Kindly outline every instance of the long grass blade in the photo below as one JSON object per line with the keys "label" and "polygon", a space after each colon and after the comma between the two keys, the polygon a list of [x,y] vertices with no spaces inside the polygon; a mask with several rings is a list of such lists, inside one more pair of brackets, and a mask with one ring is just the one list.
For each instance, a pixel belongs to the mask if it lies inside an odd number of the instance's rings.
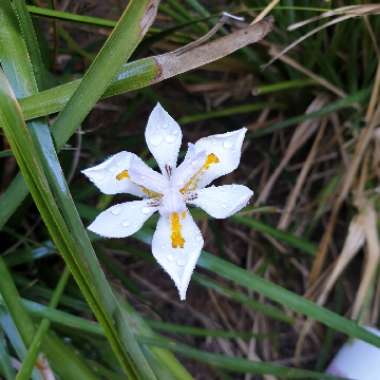
{"label": "long grass blade", "polygon": [[19,23],[20,30],[22,34],[24,40],[27,46],[34,73],[35,80],[38,85],[41,89],[45,87],[46,77],[45,68],[40,50],[39,45],[35,31],[33,26],[32,21],[26,6],[25,0],[13,0],[13,6],[17,14],[17,18]]}
{"label": "long grass blade", "polygon": [[380,348],[380,338],[362,327],[355,322],[347,319],[302,297],[297,295],[290,291],[268,281],[259,276],[238,267],[233,264],[208,253],[204,252],[200,258],[199,265],[204,268],[212,271],[223,277],[233,281],[249,289],[256,291],[273,300],[297,312],[319,321],[336,330],[344,333],[351,337],[355,337],[374,345]]}
{"label": "long grass blade", "polygon": [[[35,334],[32,342],[30,346],[27,354],[16,377],[16,380],[28,380],[30,377],[42,344],[42,340],[43,340],[50,326],[50,321],[47,319],[43,319],[40,324]],[[70,272],[66,267],[63,273],[53,294],[49,307],[56,308],[58,304],[65,287],[70,276]]]}
{"label": "long grass blade", "polygon": [[[380,337],[372,333],[360,326],[355,322],[345,318],[300,296],[253,273],[237,266],[223,259],[217,257],[205,251],[204,250],[197,265],[212,272],[217,275],[234,282],[248,289],[255,291],[276,302],[286,307],[320,322],[351,337],[357,338],[367,342],[375,346],[380,347]],[[152,232],[149,228],[144,228],[134,235],[135,238],[147,244],[151,244]]]}
{"label": "long grass blade", "polygon": [[[33,160],[28,168],[30,179],[29,185],[35,180],[34,198],[39,208],[43,218],[57,245],[69,263],[69,267],[101,323],[106,324],[106,334],[110,341],[126,372],[132,376],[140,377],[139,373],[147,379],[154,379],[155,377],[138,345],[134,340],[128,329],[121,319],[118,324],[113,318],[118,319],[118,304],[113,296],[112,291],[101,270],[86,233],[77,213],[64,179],[63,174],[57,159],[48,126],[35,121],[28,131],[23,124],[22,117],[18,114],[17,104],[12,104],[12,92],[9,87],[4,76],[2,80],[3,100],[8,99],[8,106],[15,108],[14,114],[15,118],[11,121],[6,119],[8,115],[4,114],[3,123],[7,127],[9,122],[17,123],[21,128],[20,132],[8,137],[11,144],[17,144],[21,154],[15,155],[19,163],[29,154],[33,154]],[[24,70],[24,83],[30,83],[32,94],[37,89],[33,74]],[[127,8],[122,20],[130,19],[136,11],[144,11],[144,7],[140,8]],[[4,3],[3,8],[8,11],[9,20],[12,20],[10,6]],[[59,200],[63,211],[62,216],[56,204],[55,197]],[[25,57],[29,55],[22,52],[22,41],[18,52]],[[49,180],[55,190],[56,197],[51,192]],[[74,232],[75,239],[70,238],[69,228]],[[124,336],[120,337],[119,333],[122,328]],[[87,253],[86,258],[77,259]],[[114,33],[118,34],[118,28],[115,28]],[[19,91],[27,91],[22,87]],[[138,27],[136,33],[141,33]],[[12,66],[11,61],[7,66]],[[63,220],[63,215],[68,223]],[[41,211],[44,208],[45,214]]]}
{"label": "long grass blade", "polygon": [[[182,53],[175,51],[160,55],[141,59],[126,64],[118,69],[110,81],[110,85],[101,93],[100,97],[104,98],[143,88],[204,65],[228,55],[245,46],[257,42],[266,36],[272,28],[272,24],[266,20],[241,31],[233,32],[231,34]],[[54,113],[63,109],[70,98],[81,84],[84,78],[80,80],[75,80],[42,92],[32,97],[19,100],[26,120]],[[59,134],[68,132],[56,132],[54,134],[59,146],[68,139],[60,138]]]}
{"label": "long grass blade", "polygon": [[[35,335],[35,326],[29,315],[26,311],[7,267],[6,266],[2,257],[0,257],[0,273],[1,277],[0,286],[0,293],[7,308],[12,318],[12,322],[7,321],[7,315],[1,310],[0,317],[2,325],[7,324],[7,328],[3,329],[9,334],[13,328],[17,330],[17,335],[13,334],[12,341],[19,345],[18,354],[23,357],[22,352],[26,351],[26,347],[30,346]],[[42,347],[54,369],[63,380],[75,380],[79,377],[84,380],[99,380],[86,365],[80,357],[53,335],[48,334],[43,341]],[[17,342],[20,334],[21,342]],[[65,361],[71,363],[68,366]],[[9,324],[12,323],[13,327]]]}
{"label": "long grass blade", "polygon": [[99,53],[85,74],[79,85],[59,115],[52,127],[54,131],[54,137],[57,142],[67,141],[76,130],[95,104],[100,98],[116,75],[125,61],[128,60],[138,44],[146,33],[153,21],[157,12],[158,0],[141,0],[137,1],[131,1]]}
{"label": "long grass blade", "polygon": [[[120,328],[124,321],[118,318],[118,305],[100,267],[93,251],[89,248],[81,249],[80,247],[85,244],[85,240],[78,243],[74,241],[70,230],[57,206],[56,201],[44,172],[44,166],[40,160],[41,154],[35,146],[35,142],[29,131],[25,126],[21,114],[11,90],[3,74],[0,74],[0,101],[2,105],[0,115],[0,121],[28,186],[44,221],[57,247],[63,255],[70,269],[98,319],[102,323],[111,344],[126,371],[133,378],[137,378],[140,369],[148,380],[154,377],[147,366],[138,361],[139,371],[133,367],[137,364],[132,360],[140,360],[136,354],[131,360],[129,349],[134,353],[139,349],[136,343],[133,347],[133,336],[126,340],[124,335],[122,341],[115,327]],[[126,327],[124,334],[129,333]]]}
{"label": "long grass blade", "polygon": [[315,255],[317,249],[316,245],[306,240],[293,235],[292,234],[275,228],[256,219],[239,215],[232,216],[234,221],[239,224],[245,225],[254,230],[268,235],[288,244],[293,247],[297,248],[301,251],[311,255]]}
{"label": "long grass blade", "polygon": [[14,380],[16,375],[15,372],[14,368],[12,367],[12,363],[10,355],[8,351],[7,343],[3,334],[1,332],[0,337],[0,371],[3,375],[5,378],[5,380]]}
{"label": "long grass blade", "polygon": [[286,367],[270,363],[250,361],[242,358],[226,356],[207,352],[196,349],[187,345],[165,339],[159,338],[139,337],[139,341],[148,345],[162,347],[172,350],[185,356],[207,364],[207,365],[239,373],[248,373],[260,375],[271,374],[285,379],[305,379],[344,380],[343,378],[312,371]]}

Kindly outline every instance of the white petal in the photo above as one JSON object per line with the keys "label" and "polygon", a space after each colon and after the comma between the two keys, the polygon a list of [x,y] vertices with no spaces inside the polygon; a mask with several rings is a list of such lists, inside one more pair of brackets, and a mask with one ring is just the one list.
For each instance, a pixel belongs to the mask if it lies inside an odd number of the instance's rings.
{"label": "white petal", "polygon": [[119,238],[126,237],[131,235],[138,231],[149,217],[158,209],[150,205],[151,201],[147,199],[145,200],[128,202],[115,205],[100,213],[88,228],[91,231],[101,236],[112,238],[110,237]]}
{"label": "white petal", "polygon": [[[376,380],[379,378],[380,368],[380,349],[368,343],[358,339],[354,339],[345,343],[343,347],[342,346],[328,367],[326,373],[348,379],[367,380]],[[366,326],[362,326],[367,330],[380,337],[380,332],[377,328]]]}
{"label": "white petal", "polygon": [[140,187],[132,183],[129,179],[117,180],[116,175],[125,170],[129,170],[130,162],[133,157],[138,157],[134,154],[126,151],[123,151],[112,156],[102,163],[96,166],[83,170],[82,173],[86,175],[103,193],[108,194],[129,193],[138,196],[144,196],[144,194],[141,190]]}
{"label": "white petal", "polygon": [[137,156],[136,156],[131,159],[129,170],[129,174],[131,181],[151,191],[157,192],[162,194],[168,185],[168,181],[166,177],[152,169],[147,165]]}
{"label": "white petal", "polygon": [[171,178],[172,183],[178,188],[180,189],[186,185],[186,184],[192,177],[195,174],[201,169],[204,164],[206,160],[207,156],[205,151],[202,151],[196,154],[188,154],[186,158],[183,161],[174,171]]}
{"label": "white petal", "polygon": [[214,218],[221,219],[229,217],[239,211],[246,206],[254,192],[247,187],[242,185],[226,185],[222,186],[213,186],[201,189],[196,191],[197,197],[193,200],[190,203],[201,208]]}
{"label": "white petal", "polygon": [[198,187],[201,188],[206,186],[218,177],[228,174],[237,168],[239,164],[241,155],[241,149],[245,134],[247,130],[246,128],[241,128],[241,129],[231,132],[213,135],[199,139],[189,151],[188,155],[192,155],[204,150],[208,154],[214,153],[221,162],[211,165],[203,174],[198,183]]}
{"label": "white petal", "polygon": [[150,151],[155,158],[160,168],[162,173],[166,173],[165,165],[169,165],[173,170],[176,166],[177,159],[182,140],[182,132],[180,127],[176,121],[164,110],[162,106],[158,103],[150,114],[145,133],[146,142]]}
{"label": "white petal", "polygon": [[157,227],[152,240],[152,251],[153,255],[158,262],[170,276],[178,289],[181,301],[186,299],[186,292],[193,272],[202,249],[204,242],[200,231],[198,227],[195,223],[190,213],[187,211],[184,219],[181,215],[180,222],[182,227],[181,230],[185,242],[183,248],[173,248],[171,241],[171,222],[170,217],[161,216],[158,222]]}

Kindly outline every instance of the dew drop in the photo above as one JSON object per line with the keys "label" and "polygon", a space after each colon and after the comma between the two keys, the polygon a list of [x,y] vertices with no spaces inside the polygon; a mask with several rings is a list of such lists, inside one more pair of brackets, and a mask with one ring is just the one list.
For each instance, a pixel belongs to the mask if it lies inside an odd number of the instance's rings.
{"label": "dew drop", "polygon": [[123,220],[125,221],[122,221],[121,225],[124,227],[129,227],[131,223],[127,220]]}
{"label": "dew drop", "polygon": [[146,207],[143,207],[142,209],[142,213],[145,214],[149,214],[150,212],[150,208]]}
{"label": "dew drop", "polygon": [[231,149],[233,145],[231,141],[226,141],[223,143],[223,147],[226,149]]}
{"label": "dew drop", "polygon": [[168,126],[169,125],[165,123],[161,125],[162,130],[163,129],[166,129]]}
{"label": "dew drop", "polygon": [[174,256],[170,254],[168,256],[167,254],[167,259],[169,262],[173,262],[174,260]]}
{"label": "dew drop", "polygon": [[222,204],[222,208],[225,209],[227,208],[227,205],[226,204]]}
{"label": "dew drop", "polygon": [[150,141],[153,146],[157,146],[161,143],[163,139],[161,135],[156,134],[156,135],[151,136]]}
{"label": "dew drop", "polygon": [[115,206],[111,209],[111,213],[114,215],[119,215],[121,211],[121,207],[117,206]]}
{"label": "dew drop", "polygon": [[202,242],[202,237],[200,234],[196,236],[196,241],[200,242],[201,240]]}
{"label": "dew drop", "polygon": [[167,135],[165,138],[166,142],[172,144],[170,143],[174,143],[175,139],[176,139],[174,135]]}

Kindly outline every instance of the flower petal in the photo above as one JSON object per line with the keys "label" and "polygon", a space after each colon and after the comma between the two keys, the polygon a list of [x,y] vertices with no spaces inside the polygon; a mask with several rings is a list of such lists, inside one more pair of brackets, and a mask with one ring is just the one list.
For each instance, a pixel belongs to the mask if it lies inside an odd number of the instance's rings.
{"label": "flower petal", "polygon": [[144,200],[127,202],[115,205],[100,213],[88,228],[91,231],[103,237],[118,238],[126,237],[131,235],[138,231],[149,217],[157,210],[157,207],[151,206],[151,202],[148,198]]}
{"label": "flower petal", "polygon": [[206,186],[218,177],[228,174],[237,168],[239,164],[241,155],[241,149],[245,134],[247,130],[245,127],[238,130],[221,134],[212,135],[198,140],[194,145],[190,146],[187,156],[197,154],[198,152],[205,151],[207,155],[212,154],[216,155],[219,160],[219,162],[209,167],[202,175],[198,183],[198,188],[202,188]]}
{"label": "flower petal", "polygon": [[196,198],[190,201],[190,203],[201,208],[214,218],[221,219],[229,217],[239,211],[246,206],[254,192],[247,187],[242,185],[234,185],[214,186],[195,191]]}
{"label": "flower petal", "polygon": [[169,115],[158,102],[157,104],[151,113],[149,117],[145,133],[146,142],[150,151],[155,158],[160,168],[162,173],[166,173],[166,166],[174,169],[176,166],[177,159],[182,140],[182,132],[180,127],[176,121]]}
{"label": "flower petal", "polygon": [[194,175],[203,167],[207,157],[205,150],[200,152],[193,154],[188,155],[178,167],[174,171],[171,178],[171,182],[178,188],[183,188]]}
{"label": "flower petal", "polygon": [[170,276],[178,289],[181,301],[186,299],[186,292],[193,272],[202,249],[204,242],[203,238],[199,229],[195,223],[190,213],[187,211],[184,218],[182,214],[180,218],[181,231],[184,241],[183,248],[173,248],[172,235],[172,222],[170,216],[161,216],[158,222],[156,230],[153,237],[152,246],[152,251],[153,255],[158,262]]}
{"label": "flower petal", "polygon": [[146,190],[156,192],[162,194],[168,185],[168,181],[166,177],[152,169],[141,160],[138,156],[134,156],[131,160],[129,169],[128,171],[131,181],[139,185]]}
{"label": "flower petal", "polygon": [[99,165],[83,170],[82,173],[86,175],[103,193],[108,194],[129,193],[141,197],[145,194],[141,191],[140,187],[133,183],[127,178],[120,180],[117,179],[117,175],[124,170],[129,170],[130,164],[132,157],[138,157],[134,154],[126,151],[123,151],[112,156]]}

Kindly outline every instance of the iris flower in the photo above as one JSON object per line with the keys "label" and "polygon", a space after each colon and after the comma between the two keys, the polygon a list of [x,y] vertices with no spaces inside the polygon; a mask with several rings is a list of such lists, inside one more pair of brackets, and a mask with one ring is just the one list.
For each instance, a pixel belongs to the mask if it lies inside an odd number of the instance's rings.
{"label": "iris flower", "polygon": [[202,235],[186,205],[198,206],[212,217],[219,219],[226,218],[239,211],[247,204],[253,193],[248,187],[236,184],[219,186],[209,186],[214,180],[235,170],[239,165],[243,140],[246,132],[246,128],[221,134],[217,134],[202,138],[194,144],[189,144],[185,159],[177,166],[177,160],[182,140],[182,131],[177,122],[165,111],[161,105],[157,104],[151,113],[145,131],[146,142],[162,173],[156,172],[148,166],[134,153],[123,151],[112,156],[99,165],[87,169],[82,172],[105,194],[129,193],[142,199],[117,204],[100,213],[87,229],[106,238],[122,238],[132,235],[140,229],[148,218],[158,211],[160,215],[152,241],[152,253],[156,260],[170,276],[178,289],[181,300],[185,300],[187,288],[204,244]]}

